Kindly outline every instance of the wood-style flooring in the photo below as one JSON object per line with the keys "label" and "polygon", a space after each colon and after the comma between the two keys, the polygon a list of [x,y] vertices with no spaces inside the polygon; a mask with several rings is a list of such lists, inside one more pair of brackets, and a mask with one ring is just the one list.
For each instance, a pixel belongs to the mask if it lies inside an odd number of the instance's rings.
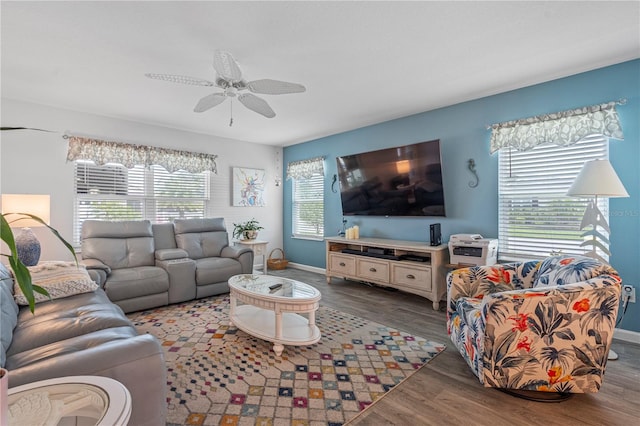
{"label": "wood-style flooring", "polygon": [[640,345],[614,340],[612,347],[619,355],[619,359],[608,363],[602,387],[597,394],[576,394],[567,401],[556,403],[534,402],[511,396],[495,389],[483,388],[448,338],[443,301],[439,311],[434,311],[430,301],[415,295],[333,278],[331,284],[327,284],[324,275],[292,268],[279,271],[269,271],[270,274],[285,276],[305,282],[319,289],[322,294],[321,304],[448,345],[446,350],[351,421],[349,425],[489,425],[493,426],[510,425],[640,425]]}

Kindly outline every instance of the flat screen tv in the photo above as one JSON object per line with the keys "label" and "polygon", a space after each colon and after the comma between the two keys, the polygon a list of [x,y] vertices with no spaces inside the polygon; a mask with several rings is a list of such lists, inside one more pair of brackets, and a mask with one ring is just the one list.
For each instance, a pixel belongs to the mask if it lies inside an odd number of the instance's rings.
{"label": "flat screen tv", "polygon": [[341,195],[343,215],[392,216],[445,216],[445,207],[439,139],[414,144],[349,155],[336,158]]}

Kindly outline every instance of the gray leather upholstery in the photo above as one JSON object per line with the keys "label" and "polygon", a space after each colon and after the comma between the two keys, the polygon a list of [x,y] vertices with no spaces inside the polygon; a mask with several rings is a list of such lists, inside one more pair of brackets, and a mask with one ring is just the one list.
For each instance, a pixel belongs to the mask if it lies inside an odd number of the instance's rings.
{"label": "gray leather upholstery", "polygon": [[[95,291],[37,304],[35,314],[31,314],[28,307],[21,307],[17,317],[17,325],[13,331],[13,338],[7,352],[6,367],[9,371],[9,388],[32,382],[70,375],[96,375],[114,378],[127,387],[132,397],[132,415],[129,424],[151,426],[165,424],[166,412],[166,369],[162,350],[158,340],[149,334],[139,335],[133,325],[126,317],[121,309],[112,303],[100,288]],[[6,325],[3,318],[2,329]]]}
{"label": "gray leather upholstery", "polygon": [[178,219],[172,224],[152,224],[147,220],[111,222],[107,221],[89,220],[84,222],[81,235],[83,261],[90,275],[105,291],[108,297],[126,312],[131,312],[228,292],[228,279],[233,275],[251,273],[253,269],[253,251],[246,247],[230,247],[223,217],[202,219]]}
{"label": "gray leather upholstery", "polygon": [[132,221],[110,221],[86,220],[83,224],[81,235],[82,257],[88,270],[95,269],[105,272],[104,283],[100,273],[91,275],[104,289],[111,301],[116,302],[126,313],[169,304],[169,277],[167,272],[155,264],[155,244],[151,222],[146,220]]}
{"label": "gray leather upholstery", "polygon": [[13,336],[13,331],[17,324],[18,315],[19,309],[13,297],[13,281],[9,272],[4,265],[0,263],[0,367],[5,367],[6,357],[6,352],[11,344]]}
{"label": "gray leather upholstery", "polygon": [[228,236],[223,218],[208,218],[204,219],[178,219],[174,221],[175,239],[177,246],[187,252],[189,257],[195,260],[195,274],[196,294],[197,298],[229,292],[228,280],[231,276],[239,274],[251,274],[253,269],[253,251],[245,247],[238,248],[229,246]]}

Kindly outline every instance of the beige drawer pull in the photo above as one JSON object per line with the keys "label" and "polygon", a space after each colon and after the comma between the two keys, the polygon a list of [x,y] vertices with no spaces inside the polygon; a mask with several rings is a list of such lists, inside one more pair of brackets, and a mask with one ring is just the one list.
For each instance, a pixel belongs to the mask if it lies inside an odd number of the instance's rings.
{"label": "beige drawer pull", "polygon": [[409,274],[405,276],[407,277],[405,278],[411,279],[415,279],[415,276],[411,274]]}
{"label": "beige drawer pull", "polygon": [[341,263],[339,265],[343,267],[347,265],[343,262],[339,262]]}
{"label": "beige drawer pull", "polygon": [[377,270],[376,269],[372,267],[373,268],[369,268],[369,271],[372,272],[377,272]]}

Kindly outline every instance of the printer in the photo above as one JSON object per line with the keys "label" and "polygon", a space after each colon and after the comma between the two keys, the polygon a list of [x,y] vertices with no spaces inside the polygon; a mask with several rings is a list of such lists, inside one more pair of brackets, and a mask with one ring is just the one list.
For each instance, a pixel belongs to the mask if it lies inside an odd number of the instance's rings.
{"label": "printer", "polygon": [[450,236],[449,244],[450,262],[453,264],[467,264],[476,266],[485,265],[492,265],[497,262],[498,240],[485,238],[478,234],[455,234]]}

